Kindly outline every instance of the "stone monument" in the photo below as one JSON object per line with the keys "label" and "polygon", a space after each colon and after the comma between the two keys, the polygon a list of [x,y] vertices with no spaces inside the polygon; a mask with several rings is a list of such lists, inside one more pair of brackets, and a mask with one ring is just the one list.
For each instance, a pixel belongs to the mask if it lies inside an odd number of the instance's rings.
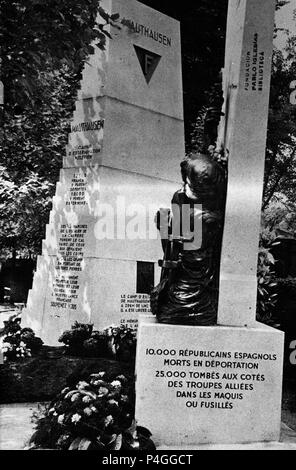
{"label": "stone monument", "polygon": [[97,20],[112,38],[107,37],[105,51],[97,48],[85,66],[69,136],[69,143],[57,186],[41,256],[39,256],[32,289],[29,294],[27,306],[23,313],[22,324],[33,328],[46,344],[56,345],[59,336],[75,322],[92,323],[98,329],[121,324],[136,325],[139,312],[150,312],[149,293],[159,275],[157,260],[162,255],[154,218],[157,208],[169,206],[171,194],[179,187],[178,165],[184,154],[184,142],[180,34],[178,22],[134,0],[103,0],[99,6],[115,17],[113,24],[106,25],[100,14]]}
{"label": "stone monument", "polygon": [[280,436],[283,353],[283,333],[279,331],[256,322],[257,264],[268,110],[275,0],[229,0],[224,78],[224,117],[220,125],[218,142],[228,156],[228,183],[221,260],[217,325],[211,326],[198,326],[157,323],[153,316],[143,316],[139,323],[137,357],[136,418],[151,430],[156,445],[176,448],[201,444],[230,444],[260,441],[278,441]]}

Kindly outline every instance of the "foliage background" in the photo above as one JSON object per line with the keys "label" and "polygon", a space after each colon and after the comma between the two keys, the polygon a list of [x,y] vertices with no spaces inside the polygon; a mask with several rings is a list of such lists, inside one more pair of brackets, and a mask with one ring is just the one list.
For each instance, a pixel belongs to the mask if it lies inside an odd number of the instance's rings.
{"label": "foliage background", "polygon": [[2,16],[4,20],[0,35],[2,57],[1,76],[5,92],[5,105],[2,114],[0,177],[0,256],[6,257],[15,251],[20,255],[39,254],[49,213],[65,150],[74,104],[84,62],[93,51],[91,43],[95,42],[99,47],[104,47],[105,37],[103,31],[94,27],[99,3],[95,0],[23,0],[17,1],[1,0],[0,4]]}

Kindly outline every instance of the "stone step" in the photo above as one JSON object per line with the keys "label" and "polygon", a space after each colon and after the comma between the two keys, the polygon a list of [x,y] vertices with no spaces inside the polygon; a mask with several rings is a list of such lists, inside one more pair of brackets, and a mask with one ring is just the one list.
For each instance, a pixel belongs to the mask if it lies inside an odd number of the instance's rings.
{"label": "stone step", "polygon": [[253,442],[241,444],[206,444],[187,447],[187,446],[180,447],[164,446],[158,446],[157,449],[159,451],[167,451],[180,450],[184,451],[197,450],[292,450],[296,451],[296,431],[292,429],[285,424],[281,422],[281,432],[280,441],[264,442]]}

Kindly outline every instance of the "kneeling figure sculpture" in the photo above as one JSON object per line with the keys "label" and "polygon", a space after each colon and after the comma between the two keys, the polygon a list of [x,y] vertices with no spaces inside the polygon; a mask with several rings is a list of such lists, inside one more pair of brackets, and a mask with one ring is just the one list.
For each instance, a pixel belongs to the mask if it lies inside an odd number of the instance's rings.
{"label": "kneeling figure sculpture", "polygon": [[[151,292],[151,311],[157,316],[158,322],[189,325],[211,325],[216,323],[217,319],[219,268],[223,226],[226,189],[226,179],[224,167],[205,154],[195,153],[187,157],[181,164],[181,170],[184,187],[176,192],[172,199],[172,209],[169,216],[168,226],[163,230],[163,210],[158,212],[158,227],[160,231],[164,253],[164,260],[160,263],[162,267],[161,281]],[[198,246],[194,246],[194,241],[188,239],[181,221],[179,236],[174,233],[174,218],[177,207],[179,220],[183,221],[182,212],[189,207],[190,221],[190,227],[201,227],[201,240]],[[196,209],[197,205],[201,210]]]}

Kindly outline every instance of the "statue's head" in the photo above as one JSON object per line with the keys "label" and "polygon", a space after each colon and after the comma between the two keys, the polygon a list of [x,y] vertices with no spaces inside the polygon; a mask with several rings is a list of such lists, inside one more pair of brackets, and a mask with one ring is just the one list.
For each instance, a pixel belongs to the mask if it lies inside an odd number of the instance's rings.
{"label": "statue's head", "polygon": [[224,199],[225,187],[225,179],[224,172],[221,166],[217,163],[208,155],[200,153],[192,153],[185,158],[181,163],[181,172],[185,187],[185,191],[188,197],[197,203],[215,206]]}

